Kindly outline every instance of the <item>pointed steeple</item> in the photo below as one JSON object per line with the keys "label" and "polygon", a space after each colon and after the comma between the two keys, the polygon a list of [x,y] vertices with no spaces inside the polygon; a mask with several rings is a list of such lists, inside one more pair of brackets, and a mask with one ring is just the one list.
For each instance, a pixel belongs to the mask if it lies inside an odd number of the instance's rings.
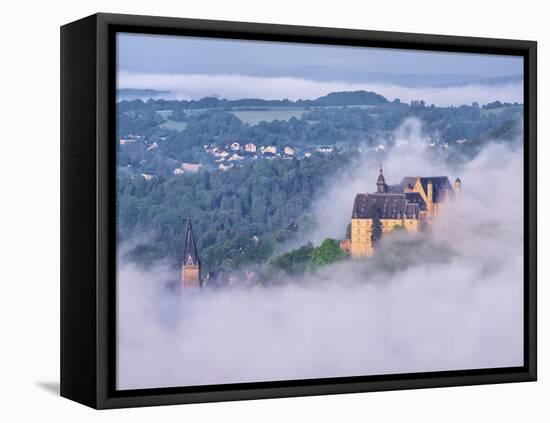
{"label": "pointed steeple", "polygon": [[461,183],[462,183],[460,178],[458,176],[455,180],[454,185],[454,190],[456,194],[459,194],[461,191]]}
{"label": "pointed steeple", "polygon": [[191,222],[191,218],[188,219],[184,249],[184,253],[181,266],[181,273],[180,277],[181,285],[184,289],[193,289],[201,287],[200,276],[201,272],[200,267],[200,259],[199,259]]}
{"label": "pointed steeple", "polygon": [[183,266],[199,266],[199,259],[192,227],[191,218],[189,218],[187,226],[185,242],[183,260]]}
{"label": "pointed steeple", "polygon": [[385,193],[387,190],[387,186],[385,182],[385,179],[383,175],[383,171],[382,164],[380,164],[379,176],[378,176],[376,184],[377,186],[377,192],[380,193]]}

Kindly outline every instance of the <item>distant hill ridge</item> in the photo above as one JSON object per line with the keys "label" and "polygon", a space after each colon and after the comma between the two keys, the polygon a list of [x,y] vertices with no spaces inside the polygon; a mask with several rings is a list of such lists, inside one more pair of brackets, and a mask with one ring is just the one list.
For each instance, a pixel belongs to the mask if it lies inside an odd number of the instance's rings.
{"label": "distant hill ridge", "polygon": [[361,90],[357,91],[350,91],[332,92],[326,95],[313,100],[301,100],[297,101],[311,102],[313,105],[326,106],[362,105],[371,105],[384,104],[388,102],[386,98],[374,92]]}
{"label": "distant hill ridge", "polygon": [[149,96],[152,97],[156,97],[164,95],[170,94],[170,91],[164,90],[147,89],[129,88],[117,89],[117,96],[122,97],[131,97],[135,96],[140,98]]}
{"label": "distant hill ridge", "polygon": [[[313,107],[318,106],[335,106],[358,105],[377,105],[389,103],[387,99],[381,95],[374,92],[360,90],[358,91],[348,91],[332,92],[326,95],[313,100],[305,99],[301,99],[294,101],[286,99],[278,100],[269,100],[254,98],[248,98],[235,100],[221,99],[217,97],[205,97],[198,100],[181,100],[179,101],[183,108],[212,108],[253,107],[296,106],[302,107],[309,106]],[[155,99],[160,99],[160,96],[165,95],[169,98],[173,94],[169,91],[162,91],[142,89],[122,89],[117,91],[120,100],[131,101],[130,96],[135,93],[135,99],[142,99],[148,95]]]}

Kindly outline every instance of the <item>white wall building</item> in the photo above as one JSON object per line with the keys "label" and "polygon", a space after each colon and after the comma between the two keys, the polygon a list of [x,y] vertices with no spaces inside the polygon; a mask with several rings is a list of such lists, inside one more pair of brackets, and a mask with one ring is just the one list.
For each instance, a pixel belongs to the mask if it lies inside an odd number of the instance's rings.
{"label": "white wall building", "polygon": [[243,160],[244,158],[244,157],[239,155],[235,153],[227,160],[230,161],[236,161]]}
{"label": "white wall building", "polygon": [[284,149],[284,154],[288,156],[294,156],[296,152],[292,147],[288,146],[287,145]]}
{"label": "white wall building", "polygon": [[233,167],[233,164],[227,165],[226,165],[222,163],[220,163],[219,168],[221,171],[225,171]]}
{"label": "white wall building", "polygon": [[202,166],[199,162],[198,164],[192,163],[185,163],[185,162],[181,164],[181,169],[185,170],[183,171],[194,172],[192,173],[199,171]]}
{"label": "white wall building", "polygon": [[260,149],[261,152],[264,153],[269,153],[276,154],[277,152],[277,147],[273,146],[262,146]]}
{"label": "white wall building", "polygon": [[155,149],[159,147],[158,146],[157,142],[153,142],[153,144],[152,144],[147,147],[147,151],[150,151]]}
{"label": "white wall building", "polygon": [[257,148],[255,144],[251,143],[248,143],[244,145],[244,151],[251,153],[255,153],[257,150]]}

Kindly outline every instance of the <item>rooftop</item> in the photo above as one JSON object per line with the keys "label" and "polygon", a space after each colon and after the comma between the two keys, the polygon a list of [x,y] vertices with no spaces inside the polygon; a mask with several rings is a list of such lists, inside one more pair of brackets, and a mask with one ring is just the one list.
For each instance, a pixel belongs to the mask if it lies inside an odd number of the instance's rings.
{"label": "rooftop", "polygon": [[423,201],[418,201],[418,196],[409,196],[404,193],[374,193],[370,194],[357,194],[354,203],[352,214],[352,218],[367,219],[373,218],[375,211],[380,219],[391,219],[414,218],[418,218],[421,208],[426,206]]}

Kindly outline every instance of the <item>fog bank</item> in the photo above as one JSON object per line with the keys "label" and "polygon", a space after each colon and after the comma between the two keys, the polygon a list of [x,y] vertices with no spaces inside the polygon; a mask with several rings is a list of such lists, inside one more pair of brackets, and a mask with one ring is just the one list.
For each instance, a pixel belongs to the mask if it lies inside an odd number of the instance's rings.
{"label": "fog bank", "polygon": [[384,96],[391,101],[397,98],[408,104],[411,100],[423,100],[428,104],[434,104],[438,106],[463,105],[470,105],[474,102],[485,104],[498,100],[502,102],[523,102],[523,84],[519,82],[496,85],[487,85],[476,83],[466,85],[445,87],[408,87],[395,84],[375,83],[353,83],[341,81],[323,81],[286,76],[276,77],[265,77],[234,74],[187,74],[135,73],[120,71],[117,76],[117,88],[131,88],[169,90],[172,94],[162,97],[183,100],[197,99],[214,95],[229,99],[255,98],[270,99],[280,99],[287,98],[291,100],[318,98],[331,92],[364,90],[375,92]]}
{"label": "fog bank", "polygon": [[[415,130],[402,130],[409,143],[408,147],[394,149],[384,163],[387,184],[398,183],[403,176],[448,175],[452,181],[459,175],[463,182],[463,192],[437,219],[430,234],[394,234],[385,238],[373,259],[340,262],[309,275],[304,280],[267,288],[236,288],[214,291],[203,290],[196,296],[178,296],[163,288],[163,282],[179,276],[161,267],[145,272],[125,263],[118,270],[118,388],[123,389],[278,380],[516,366],[523,364],[523,153],[521,149],[497,144],[490,145],[476,158],[459,170],[446,168],[443,162],[432,163],[420,141],[423,136],[419,127]],[[314,206],[320,215],[328,219],[323,233],[317,235],[341,238],[350,217],[355,192],[373,192],[378,166],[366,160],[333,183],[323,199]]]}

